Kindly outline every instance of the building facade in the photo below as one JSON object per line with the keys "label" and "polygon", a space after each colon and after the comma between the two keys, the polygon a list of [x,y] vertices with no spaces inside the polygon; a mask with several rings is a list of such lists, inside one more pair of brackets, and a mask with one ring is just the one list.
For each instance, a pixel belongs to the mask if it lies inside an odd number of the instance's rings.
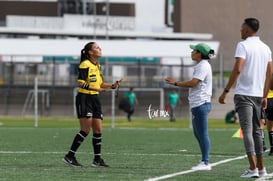
{"label": "building facade", "polygon": [[[273,6],[273,0],[267,0],[259,1],[257,0],[175,0],[174,21],[174,32],[182,32],[209,33],[213,34],[213,39],[221,41],[221,44],[219,52],[224,56],[224,70],[229,71],[233,68],[236,43],[241,40],[240,35],[241,24],[245,18],[254,17],[260,20],[260,29],[258,34],[263,41],[273,48],[273,26],[272,21],[273,13],[271,9]],[[214,69],[215,71],[219,66],[219,62],[215,62]]]}

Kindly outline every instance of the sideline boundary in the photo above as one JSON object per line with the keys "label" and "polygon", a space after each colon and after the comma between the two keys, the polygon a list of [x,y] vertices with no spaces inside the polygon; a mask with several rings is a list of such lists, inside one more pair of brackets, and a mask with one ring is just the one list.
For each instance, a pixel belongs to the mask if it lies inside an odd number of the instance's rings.
{"label": "sideline boundary", "polygon": [[[195,172],[199,170],[185,170],[187,171],[183,171],[174,173],[161,176],[147,179],[143,181],[157,181],[166,179],[180,175],[184,175],[185,174]],[[247,157],[247,155],[243,155],[245,156],[241,156],[229,159],[222,160],[218,162],[212,163],[211,166],[212,167],[225,163],[230,162],[235,160],[239,160]]]}
{"label": "sideline boundary", "polygon": [[[0,150],[0,154],[64,154],[68,153],[64,151],[57,152],[59,151],[16,151]],[[154,154],[136,153],[132,153],[134,154],[128,153],[123,153],[122,155],[142,156],[177,156],[181,155],[176,153],[166,154],[163,153],[159,154]],[[114,155],[119,154],[121,153],[108,152],[103,153],[106,155]],[[221,157],[219,158],[228,157],[225,155],[214,155],[214,157]],[[191,154],[185,154],[185,156],[191,157],[195,157],[197,155]],[[79,151],[77,154],[90,154],[88,153]]]}
{"label": "sideline boundary", "polygon": [[[157,177],[146,179],[143,181],[157,181],[166,179],[177,176],[186,174],[198,171],[199,170],[186,170],[184,171],[178,172]],[[247,157],[247,155],[242,155],[244,156],[241,156],[233,158],[223,160],[213,163],[211,163],[211,167],[212,167],[229,162],[236,160],[238,160],[243,159]],[[273,173],[271,173],[263,177],[257,179],[254,181],[265,181],[272,180],[273,176]],[[270,150],[266,150],[265,152],[269,151]]]}

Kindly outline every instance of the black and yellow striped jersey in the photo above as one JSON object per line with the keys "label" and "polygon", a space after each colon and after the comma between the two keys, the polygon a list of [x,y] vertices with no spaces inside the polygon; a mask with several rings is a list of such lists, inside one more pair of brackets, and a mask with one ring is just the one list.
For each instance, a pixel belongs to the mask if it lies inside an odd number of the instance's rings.
{"label": "black and yellow striped jersey", "polygon": [[[85,82],[90,86],[96,88],[100,88],[102,83],[103,83],[103,79],[99,63],[95,64],[93,64],[89,59],[82,61],[79,66],[78,77],[78,82]],[[78,90],[78,92],[88,94],[99,94],[99,92],[90,90],[87,90],[79,87]]]}

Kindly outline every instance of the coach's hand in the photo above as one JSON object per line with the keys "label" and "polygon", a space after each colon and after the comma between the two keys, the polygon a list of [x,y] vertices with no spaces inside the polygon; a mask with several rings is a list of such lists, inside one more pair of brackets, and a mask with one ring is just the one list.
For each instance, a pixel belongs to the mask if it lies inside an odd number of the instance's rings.
{"label": "coach's hand", "polygon": [[168,77],[166,78],[165,79],[166,83],[173,85],[175,82],[175,81],[172,77]]}
{"label": "coach's hand", "polygon": [[226,104],[226,97],[227,93],[225,92],[223,92],[219,98],[218,100],[220,104]]}

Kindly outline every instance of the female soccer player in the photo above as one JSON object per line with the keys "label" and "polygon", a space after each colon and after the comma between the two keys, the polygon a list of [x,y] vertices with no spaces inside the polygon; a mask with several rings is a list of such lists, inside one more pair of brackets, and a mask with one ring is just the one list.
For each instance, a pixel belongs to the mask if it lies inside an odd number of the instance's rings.
{"label": "female soccer player", "polygon": [[122,81],[120,79],[113,84],[108,84],[104,82],[98,58],[99,59],[102,55],[101,47],[95,42],[88,42],[85,46],[81,51],[81,61],[79,65],[78,78],[78,93],[76,97],[76,103],[77,115],[79,119],[80,125],[80,130],[75,136],[70,149],[63,159],[63,161],[69,165],[76,167],[81,167],[82,165],[77,162],[75,155],[76,151],[87,136],[92,128],[93,134],[92,142],[94,154],[94,158],[91,166],[96,167],[109,167],[109,165],[105,163],[101,156],[102,130],[102,121],[103,117],[101,105],[98,95],[107,89],[116,89]]}

